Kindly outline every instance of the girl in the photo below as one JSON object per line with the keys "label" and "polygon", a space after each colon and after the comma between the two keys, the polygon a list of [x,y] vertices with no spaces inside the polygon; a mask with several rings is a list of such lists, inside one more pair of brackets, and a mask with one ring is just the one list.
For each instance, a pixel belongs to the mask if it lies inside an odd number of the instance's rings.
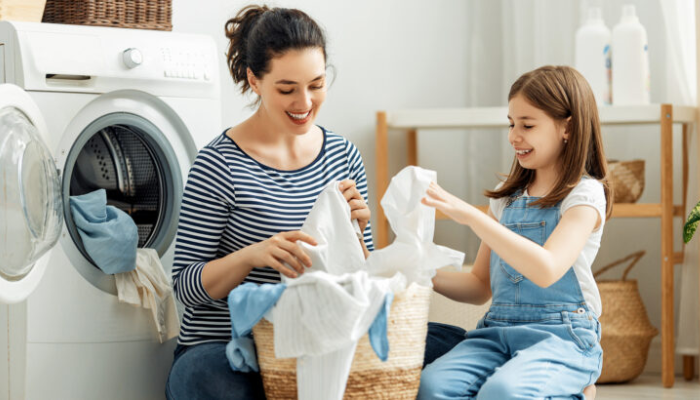
{"label": "girl", "polygon": [[583,398],[583,388],[596,382],[602,367],[599,317],[601,310],[601,300],[590,268],[599,248],[604,223],[611,211],[610,194],[597,110],[593,94],[585,79],[573,68],[546,66],[522,75],[512,86],[509,95],[508,117],[510,124],[508,139],[515,153],[515,159],[507,179],[485,195],[491,198],[487,214],[460,200],[433,183],[422,202],[441,211],[457,222],[471,227],[482,240],[472,271],[468,274],[439,271],[433,280],[435,291],[457,301],[482,304],[492,297],[492,305],[475,330],[446,354],[427,366],[422,373],[419,399],[440,399]]}
{"label": "girl", "polygon": [[309,16],[299,10],[248,6],[226,23],[226,34],[229,39],[228,64],[234,82],[241,85],[243,94],[251,90],[259,97],[259,107],[249,119],[225,131],[200,151],[190,171],[182,203],[172,275],[176,296],[185,306],[183,323],[166,389],[167,399],[248,399],[265,398],[260,377],[257,373],[236,373],[229,368],[224,349],[230,338],[231,326],[226,297],[233,288],[243,282],[280,282],[280,273],[294,278],[312,263],[296,242],[301,241],[314,245],[314,239],[299,231],[318,195],[329,182],[341,180],[341,189],[351,208],[351,219],[357,219],[365,237],[361,241],[366,253],[373,248],[367,203],[367,183],[362,159],[356,147],[346,139],[314,124],[326,95],[326,42],[322,30]]}

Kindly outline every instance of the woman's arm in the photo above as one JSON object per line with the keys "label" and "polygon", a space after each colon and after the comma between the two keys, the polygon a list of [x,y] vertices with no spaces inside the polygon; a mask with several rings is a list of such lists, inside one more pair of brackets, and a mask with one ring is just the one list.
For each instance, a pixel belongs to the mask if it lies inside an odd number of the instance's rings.
{"label": "woman's arm", "polygon": [[[261,242],[256,243],[218,259],[210,261],[204,266],[201,277],[203,286],[211,298],[218,299],[226,297],[233,288],[237,287],[254,268],[269,266],[289,277],[294,278],[303,273],[304,269],[311,266],[311,259],[296,242],[302,241],[315,246],[317,242],[309,235],[300,231],[288,231],[279,233]],[[292,267],[292,269],[288,268],[284,263]]]}
{"label": "woman's arm", "polygon": [[540,287],[547,287],[558,281],[573,264],[583,248],[589,235],[599,223],[600,218],[597,211],[591,206],[575,206],[566,211],[543,247],[513,232],[476,208],[459,199],[433,183],[427,192],[428,196],[423,199],[424,204],[437,208],[457,222],[468,226],[494,251],[507,263]]}

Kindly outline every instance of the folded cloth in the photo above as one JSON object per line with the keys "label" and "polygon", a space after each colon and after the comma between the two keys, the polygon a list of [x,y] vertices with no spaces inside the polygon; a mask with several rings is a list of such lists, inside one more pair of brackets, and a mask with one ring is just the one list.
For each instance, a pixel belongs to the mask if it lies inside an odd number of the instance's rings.
{"label": "folded cloth", "polygon": [[238,286],[229,293],[228,300],[229,311],[231,316],[231,340],[226,347],[226,356],[233,371],[248,372],[259,371],[253,339],[250,333],[253,327],[278,300],[284,291],[287,285],[283,283],[279,284],[263,284],[259,286],[249,282]]}
{"label": "folded cloth", "polygon": [[393,177],[381,203],[392,229],[396,235],[395,241],[385,248],[373,251],[368,258],[366,269],[372,276],[392,276],[397,272],[402,272],[407,278],[409,284],[413,282],[432,287],[432,281],[437,269],[449,265],[461,268],[464,258],[463,253],[433,243],[435,215],[435,210],[420,203],[432,181],[437,181],[437,173],[414,166],[408,166]]}
{"label": "folded cloth", "polygon": [[113,206],[107,206],[106,190],[101,189],[84,195],[70,197],[69,201],[73,219],[88,255],[102,271],[108,274],[112,274],[134,270],[136,263],[136,253],[138,241],[138,229],[132,218],[124,212]]}
{"label": "folded cloth", "polygon": [[142,307],[150,310],[156,328],[158,339],[162,343],[178,335],[179,331],[179,320],[170,277],[164,270],[157,252],[153,249],[138,249],[136,257],[136,266],[134,271],[115,274],[115,279],[119,301]]}

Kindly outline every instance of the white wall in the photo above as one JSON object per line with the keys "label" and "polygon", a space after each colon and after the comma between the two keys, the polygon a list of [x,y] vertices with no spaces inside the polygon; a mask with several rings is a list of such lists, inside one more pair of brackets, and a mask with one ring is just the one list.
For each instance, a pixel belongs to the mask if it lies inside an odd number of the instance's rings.
{"label": "white wall", "polygon": [[[580,1],[572,4],[554,0],[517,2],[393,0],[374,1],[295,0],[267,2],[272,5],[301,8],[317,20],[327,30],[329,61],[335,68],[336,79],[330,90],[318,123],[347,137],[358,146],[364,158],[370,185],[370,206],[376,211],[374,135],[375,115],[377,110],[404,108],[486,106],[505,105],[508,88],[514,79],[523,72],[503,63],[505,52],[521,52],[504,36],[505,24],[514,24],[518,30],[524,24],[542,25],[557,32],[547,46],[540,46],[537,54],[517,53],[518,60],[573,65],[574,34],[583,9],[589,4],[602,6],[605,22],[611,29],[620,17],[622,4],[636,4],[637,12],[649,38],[652,102],[666,102],[663,22],[657,2],[645,0]],[[503,139],[491,140],[484,137],[469,140],[461,131],[423,131],[419,139],[421,165],[438,170],[439,182],[459,196],[474,200],[484,188],[490,188],[496,180],[494,169],[491,158],[504,151]],[[649,252],[630,275],[639,280],[640,290],[653,324],[660,328],[660,223],[658,219],[620,219],[608,223],[596,267],[643,248]],[[225,65],[226,38],[223,33],[224,23],[248,2],[213,0],[205,1],[173,0],[174,31],[204,33],[216,38],[220,50],[220,72],[222,79],[223,128],[239,123],[253,111],[245,106],[253,99],[244,99],[232,84]],[[659,202],[659,137],[654,127],[604,129],[606,149],[610,157],[622,159],[645,158],[647,186],[640,202]],[[446,221],[440,221],[435,242],[468,251],[467,260],[474,260],[476,247],[472,232]],[[390,141],[392,174],[398,171],[405,149],[397,132]],[[483,184],[470,185],[468,167],[486,177]],[[534,15],[532,6],[543,6],[552,10],[550,16]],[[503,10],[514,6],[521,10],[513,19],[503,18]],[[492,18],[494,23],[480,23],[479,32],[474,32],[475,18]],[[675,198],[680,199],[680,183],[677,179]],[[543,27],[531,37],[540,40]],[[676,248],[680,249],[680,236],[676,236]],[[485,93],[476,99],[473,92]],[[677,134],[674,146],[681,145]],[[478,70],[473,61],[479,56]],[[680,221],[675,225],[680,233]]]}

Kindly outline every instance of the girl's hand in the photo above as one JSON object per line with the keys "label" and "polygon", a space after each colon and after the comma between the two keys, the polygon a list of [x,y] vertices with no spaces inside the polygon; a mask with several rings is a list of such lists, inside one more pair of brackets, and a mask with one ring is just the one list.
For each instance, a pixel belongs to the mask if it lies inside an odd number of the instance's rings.
{"label": "girl's hand", "polygon": [[[290,278],[294,278],[303,273],[305,268],[311,266],[311,259],[296,242],[300,240],[314,246],[318,243],[309,235],[300,231],[289,231],[287,232],[281,232],[263,241],[249,246],[245,248],[251,266],[261,268],[267,266],[271,267]],[[286,263],[294,269],[292,270],[283,264]]]}
{"label": "girl's hand", "polygon": [[358,222],[361,232],[364,233],[366,227],[370,219],[371,215],[370,209],[365,202],[354,181],[350,179],[340,181],[339,188],[349,205],[351,210],[351,220],[356,219]]}
{"label": "girl's hand", "polygon": [[471,218],[470,219],[471,212],[476,209],[472,206],[444,190],[436,182],[432,182],[426,192],[427,196],[420,201],[425,205],[433,207],[446,215],[453,220],[461,224],[467,225]]}

